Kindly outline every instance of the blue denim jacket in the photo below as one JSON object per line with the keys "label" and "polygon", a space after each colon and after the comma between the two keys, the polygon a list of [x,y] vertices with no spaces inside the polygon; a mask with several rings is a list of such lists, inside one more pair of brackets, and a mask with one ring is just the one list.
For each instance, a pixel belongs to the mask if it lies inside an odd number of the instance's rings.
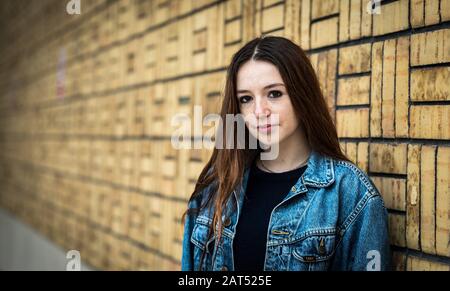
{"label": "blue denim jacket", "polygon": [[[381,196],[369,177],[352,163],[329,158],[312,151],[306,170],[289,192],[282,202],[273,209],[268,227],[264,271],[288,270],[390,270],[391,255],[388,230],[388,215]],[[196,214],[187,215],[185,219],[182,256],[182,270],[198,270],[202,251],[206,248],[202,270],[234,270],[233,251],[233,241],[245,193],[249,171],[247,167],[241,183],[230,197],[223,218],[225,227],[222,236],[222,243],[218,246],[214,237],[207,239],[208,227],[212,222],[212,211],[206,208]],[[189,203],[188,207],[198,207],[208,191],[212,189],[210,185],[195,199]]]}

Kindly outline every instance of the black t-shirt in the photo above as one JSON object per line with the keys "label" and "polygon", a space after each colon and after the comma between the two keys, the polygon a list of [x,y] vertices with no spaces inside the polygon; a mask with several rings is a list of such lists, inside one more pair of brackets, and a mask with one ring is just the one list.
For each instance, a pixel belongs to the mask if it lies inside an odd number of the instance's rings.
{"label": "black t-shirt", "polygon": [[306,169],[307,165],[290,171],[279,173],[272,173],[266,172],[258,168],[254,161],[250,170],[247,186],[241,213],[237,225],[236,234],[233,243],[234,266],[236,271],[262,271],[264,267],[268,226],[272,210],[286,197],[290,190],[296,183]]}

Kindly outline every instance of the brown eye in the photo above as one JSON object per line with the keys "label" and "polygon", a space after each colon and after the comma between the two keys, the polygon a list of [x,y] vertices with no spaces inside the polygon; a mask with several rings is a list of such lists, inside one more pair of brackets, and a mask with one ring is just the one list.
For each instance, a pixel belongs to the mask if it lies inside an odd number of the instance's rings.
{"label": "brown eye", "polygon": [[249,96],[243,96],[239,97],[240,104],[241,103],[246,103],[250,101],[251,99],[251,97]]}
{"label": "brown eye", "polygon": [[274,90],[269,92],[269,97],[276,98],[280,97],[284,94],[282,92],[277,90]]}

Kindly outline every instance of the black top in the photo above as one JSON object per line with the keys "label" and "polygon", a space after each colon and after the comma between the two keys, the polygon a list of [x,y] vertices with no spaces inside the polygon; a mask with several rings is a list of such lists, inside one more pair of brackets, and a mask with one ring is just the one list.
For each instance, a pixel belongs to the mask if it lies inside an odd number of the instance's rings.
{"label": "black top", "polygon": [[262,271],[264,267],[267,237],[267,233],[270,217],[273,209],[286,197],[290,190],[296,183],[306,169],[307,165],[300,168],[285,172],[279,173],[272,173],[266,172],[258,168],[253,161],[248,178],[247,186],[241,213],[237,225],[236,234],[233,243],[234,266],[236,271]]}

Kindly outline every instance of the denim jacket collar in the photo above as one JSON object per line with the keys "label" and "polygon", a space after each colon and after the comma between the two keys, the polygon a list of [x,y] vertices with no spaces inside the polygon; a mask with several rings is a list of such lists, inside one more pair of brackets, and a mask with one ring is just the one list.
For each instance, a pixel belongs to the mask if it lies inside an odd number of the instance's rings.
{"label": "denim jacket collar", "polygon": [[[308,161],[307,168],[302,176],[298,180],[284,199],[283,201],[287,200],[296,195],[307,191],[307,186],[315,187],[319,188],[326,187],[332,184],[335,180],[333,160],[330,158],[322,155],[314,150],[312,150]],[[238,210],[242,209],[243,198],[246,190],[250,170],[250,166],[247,166],[244,172],[242,183],[234,193],[238,206]]]}
{"label": "denim jacket collar", "polygon": [[[296,186],[301,186],[299,183],[315,187],[326,187],[332,184],[335,179],[333,167],[333,161],[331,158],[324,156],[320,154],[314,150],[312,150],[308,161],[307,168],[304,173],[302,177],[296,184]],[[250,167],[247,166],[244,173],[243,183],[242,184],[245,190],[246,185],[249,174]],[[298,187],[299,189],[302,187]]]}
{"label": "denim jacket collar", "polygon": [[313,150],[311,154],[310,158],[308,162],[308,166],[303,176],[305,184],[315,187],[326,187],[332,184],[335,181],[333,161],[331,158],[323,156]]}

